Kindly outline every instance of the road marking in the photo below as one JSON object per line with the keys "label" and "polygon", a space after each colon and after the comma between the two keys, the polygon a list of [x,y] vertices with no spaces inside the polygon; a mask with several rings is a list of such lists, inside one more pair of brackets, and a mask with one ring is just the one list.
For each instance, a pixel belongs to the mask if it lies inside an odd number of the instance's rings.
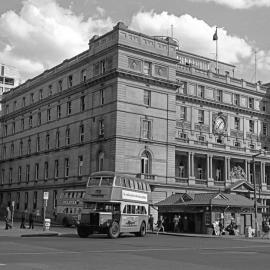
{"label": "road marking", "polygon": [[0,266],[6,266],[6,264],[0,264]]}

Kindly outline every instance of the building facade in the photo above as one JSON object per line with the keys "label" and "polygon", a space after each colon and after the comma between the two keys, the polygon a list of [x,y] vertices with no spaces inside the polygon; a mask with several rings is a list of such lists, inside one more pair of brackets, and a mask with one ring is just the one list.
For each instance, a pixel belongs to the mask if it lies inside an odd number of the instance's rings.
{"label": "building facade", "polygon": [[[1,142],[0,185],[0,204],[3,209],[9,202],[15,201],[15,212],[34,209],[42,212],[44,191],[49,191],[48,215],[53,215],[57,203],[57,199],[63,189],[84,187],[88,177],[94,171],[107,170],[120,172],[150,180],[153,191],[153,202],[161,201],[173,193],[229,191],[253,197],[252,186],[254,175],[257,179],[258,187],[257,192],[263,205],[270,205],[270,161],[267,152],[269,139],[269,98],[267,86],[250,83],[234,77],[234,66],[219,62],[218,70],[215,61],[179,50],[177,42],[170,38],[153,37],[129,30],[124,24],[118,23],[112,31],[100,37],[94,36],[89,42],[89,49],[32,79],[4,94],[2,102],[3,109]],[[252,161],[256,161],[254,174]]]}

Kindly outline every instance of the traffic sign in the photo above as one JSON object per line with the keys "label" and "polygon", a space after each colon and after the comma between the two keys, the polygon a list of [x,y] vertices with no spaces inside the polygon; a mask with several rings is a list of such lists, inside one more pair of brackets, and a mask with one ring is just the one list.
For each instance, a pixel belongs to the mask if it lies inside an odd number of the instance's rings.
{"label": "traffic sign", "polygon": [[44,192],[43,197],[44,200],[48,200],[49,196],[49,192]]}
{"label": "traffic sign", "polygon": [[12,206],[14,209],[15,203],[15,201],[12,201]]}

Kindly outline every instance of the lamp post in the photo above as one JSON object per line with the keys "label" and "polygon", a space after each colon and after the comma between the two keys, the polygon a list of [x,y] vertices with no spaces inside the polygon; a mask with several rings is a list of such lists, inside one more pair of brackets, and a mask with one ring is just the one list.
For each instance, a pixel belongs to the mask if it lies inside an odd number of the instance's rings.
{"label": "lamp post", "polygon": [[256,185],[256,181],[255,176],[256,178],[255,167],[255,157],[256,157],[262,154],[260,151],[259,153],[258,153],[254,155],[252,155],[253,171],[253,180],[254,196],[254,202],[255,218],[255,237],[259,236],[258,235],[258,227],[257,210],[257,202]]}

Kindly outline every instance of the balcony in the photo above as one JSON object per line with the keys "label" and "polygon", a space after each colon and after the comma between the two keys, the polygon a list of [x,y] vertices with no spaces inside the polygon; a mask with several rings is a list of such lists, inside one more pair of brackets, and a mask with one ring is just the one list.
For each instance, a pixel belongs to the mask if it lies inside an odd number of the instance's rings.
{"label": "balcony", "polygon": [[188,185],[188,178],[175,177],[175,182],[181,184]]}
{"label": "balcony", "polygon": [[214,181],[214,185],[217,186],[222,186],[222,188],[225,184],[225,182],[223,181]]}
{"label": "balcony", "polygon": [[195,184],[198,185],[207,185],[207,180],[205,179],[195,179]]}
{"label": "balcony", "polygon": [[155,180],[156,178],[156,176],[151,174],[144,174],[140,173],[135,176],[138,178],[148,180]]}

